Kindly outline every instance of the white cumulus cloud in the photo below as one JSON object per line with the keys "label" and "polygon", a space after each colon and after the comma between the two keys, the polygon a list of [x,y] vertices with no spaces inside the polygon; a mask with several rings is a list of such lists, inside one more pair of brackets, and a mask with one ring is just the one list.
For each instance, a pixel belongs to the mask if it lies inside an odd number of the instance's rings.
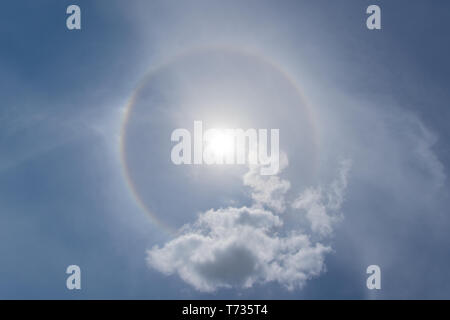
{"label": "white cumulus cloud", "polygon": [[[303,287],[307,280],[319,275],[325,270],[325,255],[332,250],[329,245],[312,240],[312,232],[322,236],[331,232],[335,219],[326,212],[330,210],[335,211],[339,209],[344,198],[343,194],[347,185],[347,174],[350,166],[350,162],[343,162],[338,179],[326,187],[310,188],[304,191],[294,202],[287,206],[286,194],[290,187],[289,181],[281,179],[277,176],[267,177],[259,176],[253,167],[244,177],[244,184],[252,188],[252,198],[254,202],[251,207],[212,209],[200,214],[196,222],[182,227],[181,234],[161,247],[157,246],[147,251],[147,262],[149,266],[167,275],[176,274],[187,283],[200,291],[211,292],[221,288],[248,288],[258,283],[276,282],[290,290]],[[306,212],[307,219],[311,224],[311,235],[305,232],[284,230],[281,212],[288,210],[298,210],[299,216]]]}
{"label": "white cumulus cloud", "polygon": [[345,190],[347,187],[347,176],[352,162],[348,160],[342,160],[339,175],[327,188],[319,187],[306,189],[292,204],[293,209],[301,209],[305,211],[307,220],[311,223],[311,227],[313,231],[323,236],[328,235],[332,232],[334,224],[342,218],[338,211],[343,203]]}

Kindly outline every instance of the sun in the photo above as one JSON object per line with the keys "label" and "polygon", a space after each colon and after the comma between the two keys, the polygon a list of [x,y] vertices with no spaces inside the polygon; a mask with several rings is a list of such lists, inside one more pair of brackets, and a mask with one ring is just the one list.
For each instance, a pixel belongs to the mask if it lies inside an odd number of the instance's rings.
{"label": "sun", "polygon": [[229,157],[234,155],[235,147],[234,138],[232,134],[228,134],[223,130],[215,130],[211,135],[208,140],[208,150],[214,157],[218,158]]}

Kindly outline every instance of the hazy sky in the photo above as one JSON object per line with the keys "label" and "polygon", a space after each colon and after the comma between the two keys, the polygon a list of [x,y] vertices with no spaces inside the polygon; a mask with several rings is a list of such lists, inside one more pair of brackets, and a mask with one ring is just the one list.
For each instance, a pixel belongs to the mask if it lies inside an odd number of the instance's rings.
{"label": "hazy sky", "polygon": [[[450,56],[448,1],[303,1],[106,1],[21,0],[4,3],[0,11],[0,298],[132,298],[137,299],[256,298],[273,299],[334,298],[450,298],[450,283],[447,279],[450,223],[448,173],[450,158],[449,140]],[[175,167],[170,161],[170,132],[177,127],[191,127],[194,120],[235,127],[279,128],[283,171],[277,176],[263,178],[248,168],[203,168]],[[366,288],[366,267],[373,264],[381,266],[382,289],[374,292]],[[81,266],[82,291],[66,289],[66,266],[74,264]],[[81,6],[82,30],[66,29],[66,7],[72,3]],[[382,30],[366,29],[366,8],[375,3],[382,9]],[[127,123],[125,110],[131,105]]]}

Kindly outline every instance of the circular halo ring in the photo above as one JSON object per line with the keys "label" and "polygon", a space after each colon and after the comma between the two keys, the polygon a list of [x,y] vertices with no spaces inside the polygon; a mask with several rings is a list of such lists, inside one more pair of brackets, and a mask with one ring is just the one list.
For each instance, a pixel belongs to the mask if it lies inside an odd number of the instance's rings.
{"label": "circular halo ring", "polygon": [[[251,57],[257,60],[263,64],[273,69],[283,76],[294,89],[300,100],[304,103],[306,112],[309,122],[312,126],[312,133],[313,145],[315,149],[314,158],[316,158],[319,144],[317,132],[316,118],[313,110],[302,93],[298,84],[295,79],[280,66],[261,55],[238,48],[221,46],[207,46],[187,50],[150,69],[145,75],[132,94],[127,104],[122,121],[120,133],[120,156],[122,168],[126,183],[134,198],[141,209],[148,214],[154,223],[159,226],[168,233],[172,235],[176,234],[177,230],[158,219],[157,215],[150,210],[141,198],[130,176],[125,154],[126,146],[126,132],[129,116],[133,108],[136,98],[149,79],[157,72],[163,68],[186,56],[206,51],[221,50],[235,54]],[[318,161],[313,161],[313,169],[316,170],[315,163]]]}

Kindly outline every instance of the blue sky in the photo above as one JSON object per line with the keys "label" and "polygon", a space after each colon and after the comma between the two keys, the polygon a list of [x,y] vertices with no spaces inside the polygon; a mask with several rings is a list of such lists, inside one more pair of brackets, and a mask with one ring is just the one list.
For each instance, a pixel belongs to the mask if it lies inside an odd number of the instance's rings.
{"label": "blue sky", "polygon": [[[448,168],[450,161],[448,114],[450,73],[447,13],[450,7],[447,1],[342,1],[126,1],[19,1],[4,3],[0,13],[0,153],[0,298],[60,298],[64,299],[91,298],[159,299],[164,298],[285,298],[289,299],[318,298],[450,298],[450,284],[447,280],[450,217],[449,212]],[[183,273],[177,264],[190,266],[191,260],[169,255],[170,268],[160,263],[166,247],[181,237],[166,231],[146,213],[126,183],[120,152],[120,137],[126,107],[138,86],[143,86],[134,110],[139,110],[139,105],[150,106],[144,114],[135,113],[132,117],[159,115],[147,132],[148,151],[128,138],[129,154],[140,156],[149,167],[134,167],[146,203],[162,213],[166,209],[181,223],[196,221],[198,213],[231,205],[236,208],[253,203],[247,187],[242,184],[242,172],[199,172],[209,180],[197,180],[164,162],[170,156],[160,151],[171,147],[169,135],[149,135],[159,130],[173,130],[163,113],[189,115],[186,110],[197,110],[194,102],[215,98],[213,85],[204,89],[209,64],[223,58],[225,67],[236,66],[253,81],[242,94],[264,84],[248,70],[259,70],[273,87],[255,101],[282,101],[283,105],[263,105],[255,122],[280,127],[280,132],[297,132],[297,136],[280,139],[289,157],[289,165],[279,179],[290,182],[293,197],[307,190],[325,189],[339,178],[342,158],[352,161],[341,190],[345,195],[337,213],[342,217],[325,240],[307,231],[312,240],[331,248],[329,253],[316,255],[322,269],[297,287],[287,288],[293,279],[270,280],[266,273],[238,275],[243,271],[231,263],[226,272],[212,264],[209,270],[193,268]],[[294,111],[286,76],[294,82],[313,111],[319,143],[312,158],[310,130],[303,110]],[[231,122],[258,111],[257,106],[230,104],[228,114],[217,113],[226,97],[211,108],[211,114]],[[67,31],[65,10],[72,3],[82,7],[82,31]],[[368,31],[365,25],[366,9],[372,3],[382,8],[382,31]],[[78,264],[82,271],[82,291],[68,291],[65,286],[67,265]],[[382,291],[371,291],[366,288],[366,268],[375,263],[382,269]],[[218,75],[222,92],[232,92],[234,70],[230,67],[228,75]],[[173,105],[152,106],[153,97],[170,98]],[[187,77],[175,86],[171,85],[181,75]],[[228,263],[236,258],[230,249]],[[315,174],[307,175],[314,166]]]}

